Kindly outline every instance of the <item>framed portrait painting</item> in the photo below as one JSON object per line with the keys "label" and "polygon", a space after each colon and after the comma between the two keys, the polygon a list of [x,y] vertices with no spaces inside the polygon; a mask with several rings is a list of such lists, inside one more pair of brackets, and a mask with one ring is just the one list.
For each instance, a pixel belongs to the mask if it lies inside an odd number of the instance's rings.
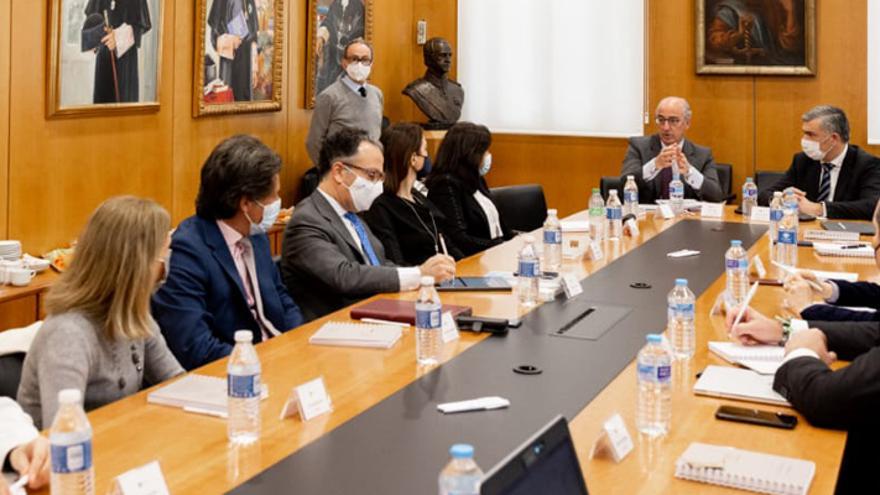
{"label": "framed portrait painting", "polygon": [[308,108],[314,108],[315,97],[331,84],[336,81],[343,71],[341,63],[345,46],[354,39],[361,38],[371,41],[373,20],[372,0],[309,0],[307,58],[306,96],[305,101]]}
{"label": "framed portrait painting", "polygon": [[269,111],[277,111],[281,109],[282,80],[284,55],[284,0],[196,0],[196,15],[194,69],[194,116],[217,114]]}
{"label": "framed portrait painting", "polygon": [[816,75],[816,13],[815,0],[696,0],[696,59],[697,73],[704,74],[795,75]]}
{"label": "framed portrait painting", "polygon": [[58,116],[158,110],[162,51],[162,28],[163,0],[50,0],[50,36],[48,60],[47,103],[47,116]]}

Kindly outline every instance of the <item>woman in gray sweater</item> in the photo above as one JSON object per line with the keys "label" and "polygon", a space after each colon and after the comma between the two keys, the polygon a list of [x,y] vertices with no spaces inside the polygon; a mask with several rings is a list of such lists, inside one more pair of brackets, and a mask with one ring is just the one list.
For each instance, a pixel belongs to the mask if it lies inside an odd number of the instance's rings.
{"label": "woman in gray sweater", "polygon": [[154,289],[164,278],[170,243],[170,217],[161,206],[150,200],[124,196],[109,199],[100,205],[92,215],[79,239],[72,263],[54,284],[47,296],[46,305],[49,315],[35,339],[25,359],[17,400],[39,428],[49,427],[58,408],[58,391],[74,387],[83,393],[85,410],[93,409],[135,393],[144,388],[180,374],[184,371],[169,350],[150,313],[149,301]]}

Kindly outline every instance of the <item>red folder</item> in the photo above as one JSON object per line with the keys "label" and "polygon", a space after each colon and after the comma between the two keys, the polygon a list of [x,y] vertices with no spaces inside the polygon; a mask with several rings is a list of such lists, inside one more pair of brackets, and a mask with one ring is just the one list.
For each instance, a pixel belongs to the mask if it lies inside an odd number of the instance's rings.
{"label": "red folder", "polygon": [[[378,299],[369,303],[352,308],[350,312],[350,318],[355,319],[371,318],[410,324],[411,325],[415,324],[415,301],[410,301],[387,299]],[[442,312],[451,312],[453,317],[461,315],[469,317],[472,313],[472,308],[467,306],[447,305],[442,305]]]}

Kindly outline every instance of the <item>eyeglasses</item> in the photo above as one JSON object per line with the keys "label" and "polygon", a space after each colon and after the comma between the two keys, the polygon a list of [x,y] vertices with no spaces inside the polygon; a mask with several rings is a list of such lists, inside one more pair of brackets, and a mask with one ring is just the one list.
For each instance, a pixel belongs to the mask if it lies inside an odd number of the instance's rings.
{"label": "eyeglasses", "polygon": [[361,63],[367,66],[369,66],[373,63],[371,57],[346,57],[346,61],[347,60],[351,63]]}
{"label": "eyeglasses", "polygon": [[377,182],[384,181],[385,177],[384,172],[366,168],[345,162],[341,162],[347,169],[353,173],[352,168],[360,171],[366,175],[366,178],[372,182]]}
{"label": "eyeglasses", "polygon": [[680,118],[676,117],[672,117],[668,118],[661,116],[656,116],[655,121],[658,126],[662,126],[667,123],[671,126],[676,127],[684,121]]}

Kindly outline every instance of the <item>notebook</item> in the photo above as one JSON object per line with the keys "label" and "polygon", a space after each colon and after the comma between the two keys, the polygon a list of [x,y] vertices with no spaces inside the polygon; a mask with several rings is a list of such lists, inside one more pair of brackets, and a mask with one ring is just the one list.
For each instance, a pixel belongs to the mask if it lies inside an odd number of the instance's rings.
{"label": "notebook", "polygon": [[331,322],[325,324],[309,338],[310,344],[321,345],[355,347],[363,347],[387,349],[392,347],[402,336],[402,327],[395,325],[386,325],[336,322]]}
{"label": "notebook", "polygon": [[[374,319],[406,323],[411,325],[415,325],[415,302],[387,299],[383,298],[352,308],[350,312],[350,318],[355,319],[371,318]],[[443,304],[441,312],[451,312],[453,317],[460,316],[470,316],[472,313],[472,308],[468,306],[448,305]]]}
{"label": "notebook", "polygon": [[850,282],[857,282],[859,277],[858,273],[852,272],[839,272],[829,271],[813,270],[809,270],[818,278],[825,280],[842,280]]}
{"label": "notebook", "polygon": [[872,222],[847,221],[831,220],[821,221],[821,225],[825,230],[840,231],[852,231],[857,232],[863,235],[871,236],[874,235],[874,228]]}
{"label": "notebook", "polygon": [[820,241],[824,240],[831,241],[849,241],[858,242],[860,239],[860,235],[858,232],[846,231],[836,231],[813,229],[807,229],[804,234],[804,239],[814,241],[818,240]]}
{"label": "notebook", "polygon": [[789,402],[782,396],[772,389],[773,376],[762,375],[752,370],[710,365],[702,373],[700,377],[694,385],[694,394],[699,395],[777,405],[790,406]]}
{"label": "notebook", "polygon": [[709,342],[709,350],[729,362],[735,364],[739,364],[755,371],[763,375],[773,375],[781,364],[784,357],[784,348],[779,346],[766,345],[750,346],[745,346],[732,342]]}
{"label": "notebook", "polygon": [[816,467],[814,462],[793,458],[761,453],[729,447],[692,442],[676,462],[675,477],[682,479],[761,493],[780,495],[803,495],[807,494],[815,474]]}
{"label": "notebook", "polygon": [[[170,406],[186,409],[192,412],[197,412],[223,416],[227,416],[227,382],[225,378],[195,374],[188,374],[182,378],[149,393],[147,397],[148,403]],[[268,387],[263,383],[262,387],[261,400],[268,399]]]}
{"label": "notebook", "polygon": [[855,244],[841,244],[818,242],[814,242],[813,247],[816,253],[824,256],[847,257],[870,258],[874,258],[874,250],[870,245],[862,244],[858,247],[848,249],[844,249]]}

